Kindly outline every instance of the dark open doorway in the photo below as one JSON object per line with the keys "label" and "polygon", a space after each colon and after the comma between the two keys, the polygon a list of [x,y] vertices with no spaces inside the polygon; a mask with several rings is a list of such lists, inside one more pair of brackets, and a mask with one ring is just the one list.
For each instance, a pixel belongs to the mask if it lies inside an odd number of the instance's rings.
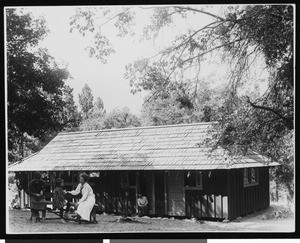
{"label": "dark open doorway", "polygon": [[161,216],[163,216],[165,213],[165,206],[164,187],[164,171],[156,171],[154,175],[155,193],[155,214]]}

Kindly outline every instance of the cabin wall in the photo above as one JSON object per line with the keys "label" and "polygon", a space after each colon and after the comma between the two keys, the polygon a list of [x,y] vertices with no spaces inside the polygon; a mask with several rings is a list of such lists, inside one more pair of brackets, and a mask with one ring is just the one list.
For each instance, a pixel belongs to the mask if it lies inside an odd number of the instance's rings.
{"label": "cabin wall", "polygon": [[167,172],[168,186],[168,208],[167,212],[169,216],[184,216],[185,214],[185,198],[184,183],[183,172],[181,171],[170,171],[172,172]]}
{"label": "cabin wall", "polygon": [[[125,210],[130,215],[137,214],[136,200],[138,191],[147,196],[149,203],[149,215],[172,216],[180,216],[200,218],[209,218],[222,219],[226,218],[233,219],[239,216],[252,213],[259,210],[266,208],[270,205],[269,196],[269,168],[259,168],[258,173],[258,184],[252,186],[244,187],[243,180],[243,169],[202,171],[202,188],[185,187],[185,171],[134,171],[130,172],[122,171],[106,171],[99,172],[99,177],[91,177],[90,182],[96,196],[96,201],[99,206],[100,211],[109,213],[122,214]],[[67,190],[74,189],[78,183],[78,176],[81,172],[61,173],[57,173],[50,172],[46,183],[47,189],[50,193],[54,188],[53,180],[57,177],[63,177],[65,181],[65,186]],[[20,198],[22,206],[31,203],[28,197],[23,191]],[[28,180],[31,181],[32,173],[28,173]],[[130,180],[128,182],[128,173],[131,173]]]}
{"label": "cabin wall", "polygon": [[[137,212],[136,201],[138,191],[147,196],[149,203],[149,215],[166,216],[181,216],[203,218],[223,218],[227,216],[227,197],[225,189],[226,187],[226,178],[224,178],[224,172],[213,171],[211,177],[208,177],[208,171],[203,171],[202,190],[184,187],[184,171],[141,171],[137,172],[119,171],[100,171],[98,177],[91,177],[89,183],[93,189],[96,197],[96,202],[99,206],[100,211],[109,213],[122,214],[126,210],[129,215],[133,215]],[[46,186],[46,192],[51,193],[55,187],[55,179],[60,178],[64,179],[65,189],[70,190],[75,189],[78,184],[80,172],[70,171],[72,172],[63,172],[55,171],[44,175],[44,179]],[[23,193],[21,198],[23,205],[30,202],[27,194]],[[28,173],[28,181],[32,180],[32,173]],[[130,183],[128,180],[128,173],[132,173]],[[213,201],[208,200],[212,197]],[[47,200],[51,200],[50,196]]]}
{"label": "cabin wall", "polygon": [[228,202],[227,179],[226,170],[214,170],[212,171],[202,171],[202,189],[193,189],[185,188],[185,194],[186,216],[189,218],[195,217],[196,218],[209,218],[222,219],[228,217]]}
{"label": "cabin wall", "polygon": [[[113,172],[100,172],[100,177],[94,179],[95,183],[95,187],[93,187],[94,192],[96,196],[96,203],[99,205],[100,211],[109,213],[122,214],[124,211],[124,205],[127,209],[128,215],[135,214],[136,210],[136,184],[131,186],[125,186],[125,180],[126,176],[125,172],[117,172],[111,171]],[[127,200],[125,205],[125,199]]]}
{"label": "cabin wall", "polygon": [[[146,193],[145,193],[147,197],[148,201],[148,206],[149,214],[155,214],[155,197],[153,187],[154,189],[154,174],[153,172],[149,173],[145,172],[144,173],[146,177]],[[145,191],[141,191],[142,193]]]}
{"label": "cabin wall", "polygon": [[258,168],[258,184],[246,187],[244,187],[243,176],[243,169],[234,169],[228,171],[228,179],[230,183],[229,186],[229,219],[233,219],[244,215],[253,213],[256,211],[269,207],[270,203],[269,194],[269,167]]}

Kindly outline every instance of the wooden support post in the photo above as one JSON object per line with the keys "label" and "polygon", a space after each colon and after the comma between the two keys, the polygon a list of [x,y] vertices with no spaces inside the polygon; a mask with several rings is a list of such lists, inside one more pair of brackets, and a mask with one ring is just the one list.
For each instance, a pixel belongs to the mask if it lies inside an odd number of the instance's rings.
{"label": "wooden support post", "polygon": [[21,196],[21,190],[18,189],[19,200],[18,198],[19,202],[20,208],[21,206],[21,199],[22,201]]}
{"label": "wooden support post", "polygon": [[25,192],[24,190],[24,193],[25,203],[23,204],[28,205],[29,205],[30,198],[29,197]]}
{"label": "wooden support post", "polygon": [[[28,185],[29,185],[32,179],[32,172],[28,172]],[[29,196],[28,194],[29,199],[28,197],[28,205],[30,209],[31,207],[31,201]]]}
{"label": "wooden support post", "polygon": [[231,170],[227,170],[227,195],[228,195],[227,199],[223,198],[222,201],[222,214],[224,218],[228,218],[231,217],[232,214],[231,209],[231,177]]}
{"label": "wooden support post", "polygon": [[153,214],[155,214],[155,181],[154,178],[155,180],[154,176],[154,172],[152,172],[152,200],[153,210]]}
{"label": "wooden support post", "polygon": [[164,176],[164,189],[165,203],[164,214],[168,214],[168,208],[167,206],[168,202],[167,187],[167,182],[168,176],[167,178],[168,173],[169,172],[165,171]]}
{"label": "wooden support post", "polygon": [[22,188],[21,192],[20,203],[20,208],[24,208],[25,204],[25,198],[24,191]]}
{"label": "wooden support post", "polygon": [[139,172],[136,172],[136,177],[135,175],[136,183],[136,188],[135,193],[136,191],[135,196],[135,202],[136,214],[138,214],[138,210],[137,199],[138,195],[137,195],[140,189],[139,186]]}

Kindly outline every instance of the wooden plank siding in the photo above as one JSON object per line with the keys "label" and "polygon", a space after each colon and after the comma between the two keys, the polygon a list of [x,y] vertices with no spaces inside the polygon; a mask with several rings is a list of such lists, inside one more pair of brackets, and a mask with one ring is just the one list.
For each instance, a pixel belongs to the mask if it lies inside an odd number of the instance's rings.
{"label": "wooden plank siding", "polygon": [[186,216],[189,218],[211,218],[222,219],[228,217],[228,201],[227,178],[226,171],[222,170],[215,170],[210,172],[208,171],[202,171],[202,189],[191,189],[185,188],[185,198]]}
{"label": "wooden plank siding", "polygon": [[250,186],[244,187],[243,180],[243,169],[238,169],[228,170],[227,172],[229,176],[229,182],[230,180],[229,189],[229,213],[228,218],[233,219],[244,215],[253,213],[256,211],[266,208],[270,205],[269,196],[269,169],[264,167],[258,169],[258,184]]}
{"label": "wooden plank siding", "polygon": [[[170,216],[184,216],[192,219],[192,217],[206,219],[210,218],[219,219],[227,218],[232,219],[266,208],[270,205],[269,190],[269,171],[268,167],[258,168],[258,184],[250,186],[244,187],[243,176],[243,169],[201,171],[202,179],[202,187],[185,187],[185,171],[100,171],[99,177],[91,177],[90,182],[96,197],[96,201],[99,206],[100,211],[108,213],[121,214],[124,212],[124,207],[126,201],[129,215],[133,215],[137,213],[136,200],[136,196],[139,191],[148,197],[149,205],[149,215]],[[66,181],[66,185],[73,188],[77,185],[76,178],[79,173],[72,172],[70,181]],[[21,194],[22,205],[26,204],[25,192]],[[32,173],[28,173],[29,180],[32,176]],[[47,187],[53,186],[49,181]],[[123,185],[127,179],[127,186]],[[129,172],[132,178],[129,181]],[[125,192],[129,192],[127,197]]]}

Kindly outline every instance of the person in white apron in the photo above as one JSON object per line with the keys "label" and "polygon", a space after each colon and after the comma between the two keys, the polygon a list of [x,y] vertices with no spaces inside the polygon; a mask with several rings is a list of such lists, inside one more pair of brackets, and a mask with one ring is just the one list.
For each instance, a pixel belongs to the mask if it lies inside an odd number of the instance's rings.
{"label": "person in white apron", "polygon": [[89,179],[89,175],[85,173],[84,173],[80,175],[80,182],[75,190],[70,191],[66,191],[66,193],[69,193],[73,195],[77,195],[81,194],[82,195],[80,199],[76,204],[75,207],[77,208],[76,212],[78,217],[82,220],[90,221],[90,214],[95,204],[95,196],[91,187],[88,183]]}

